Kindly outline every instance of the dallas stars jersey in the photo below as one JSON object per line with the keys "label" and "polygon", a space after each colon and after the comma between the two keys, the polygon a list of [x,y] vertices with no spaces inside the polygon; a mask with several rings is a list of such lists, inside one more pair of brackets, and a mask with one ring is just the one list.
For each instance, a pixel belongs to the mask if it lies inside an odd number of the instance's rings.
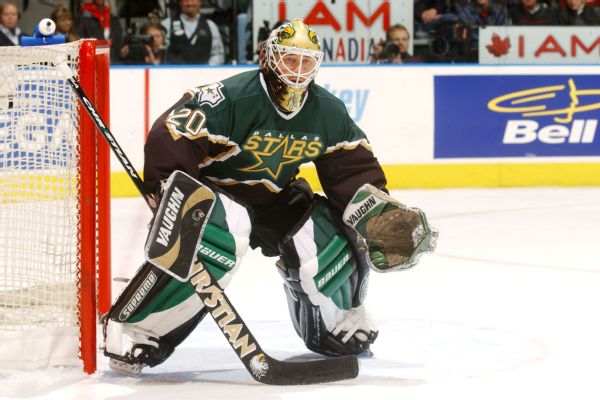
{"label": "dallas stars jersey", "polygon": [[342,211],[358,188],[368,182],[383,190],[386,180],[364,134],[351,119],[341,101],[316,84],[310,86],[302,108],[289,115],[279,112],[271,102],[260,73],[256,70],[242,73],[216,83],[192,89],[154,123],[145,146],[145,180],[150,189],[156,191],[161,180],[166,179],[173,170],[182,170],[193,176],[203,176],[249,206],[267,205],[295,178],[300,165],[311,162],[315,164],[322,185],[327,196],[338,210]]}

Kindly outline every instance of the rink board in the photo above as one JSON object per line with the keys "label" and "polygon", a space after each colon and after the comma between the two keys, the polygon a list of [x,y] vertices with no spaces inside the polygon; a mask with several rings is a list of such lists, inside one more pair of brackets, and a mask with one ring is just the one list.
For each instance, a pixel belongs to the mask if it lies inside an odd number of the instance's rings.
{"label": "rink board", "polygon": [[[597,66],[487,66],[423,65],[367,66],[363,65],[325,65],[320,72],[317,82],[345,102],[350,115],[366,133],[378,159],[385,169],[391,188],[496,187],[525,186],[600,186],[600,143],[598,121],[600,114],[600,85],[593,76],[600,70]],[[255,66],[208,67],[202,66],[166,67],[111,67],[111,129],[139,172],[143,166],[143,146],[148,129],[160,114],[179,99],[187,88],[217,81]],[[113,196],[135,195],[135,190],[114,158],[112,164]],[[301,171],[316,186],[314,167],[308,166]],[[460,115],[446,111],[463,103]],[[452,82],[457,90],[450,91],[439,82]],[[485,93],[477,97],[469,95],[483,87]]]}

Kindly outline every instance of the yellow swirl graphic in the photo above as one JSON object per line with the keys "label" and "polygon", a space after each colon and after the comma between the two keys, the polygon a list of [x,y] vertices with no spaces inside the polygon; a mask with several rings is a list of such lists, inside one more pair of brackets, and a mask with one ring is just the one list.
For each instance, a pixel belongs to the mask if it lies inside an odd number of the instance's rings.
{"label": "yellow swirl graphic", "polygon": [[[560,123],[567,123],[572,121],[575,114],[593,110],[600,109],[600,102],[582,105],[580,105],[580,98],[587,96],[596,96],[600,95],[600,89],[587,89],[581,90],[577,89],[574,80],[570,78],[567,85],[559,85],[547,86],[519,91],[503,95],[490,100],[487,105],[488,109],[494,112],[503,113],[520,113],[523,117],[542,116],[555,116],[554,121]],[[568,89],[568,94],[571,101],[569,105],[563,108],[553,109],[548,109],[548,106],[544,104],[529,104],[541,100],[556,98],[557,94]]]}

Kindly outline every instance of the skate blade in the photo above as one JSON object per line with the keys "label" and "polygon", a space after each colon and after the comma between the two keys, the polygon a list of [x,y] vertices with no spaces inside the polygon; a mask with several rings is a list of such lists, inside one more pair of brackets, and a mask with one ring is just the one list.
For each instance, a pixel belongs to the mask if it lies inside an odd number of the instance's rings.
{"label": "skate blade", "polygon": [[131,364],[127,363],[111,358],[109,362],[109,367],[116,372],[129,376],[138,378],[141,374],[142,370],[144,366],[140,364]]}

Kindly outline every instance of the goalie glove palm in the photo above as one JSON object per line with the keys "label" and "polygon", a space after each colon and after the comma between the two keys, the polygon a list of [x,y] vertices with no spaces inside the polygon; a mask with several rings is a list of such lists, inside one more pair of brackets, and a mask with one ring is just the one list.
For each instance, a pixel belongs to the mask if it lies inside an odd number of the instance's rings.
{"label": "goalie glove palm", "polygon": [[344,222],[364,239],[368,247],[370,267],[379,272],[387,272],[402,269],[407,269],[417,264],[420,255],[434,250],[438,235],[437,231],[429,226],[425,214],[419,209],[406,206],[369,184],[365,184],[357,191],[344,212]]}

